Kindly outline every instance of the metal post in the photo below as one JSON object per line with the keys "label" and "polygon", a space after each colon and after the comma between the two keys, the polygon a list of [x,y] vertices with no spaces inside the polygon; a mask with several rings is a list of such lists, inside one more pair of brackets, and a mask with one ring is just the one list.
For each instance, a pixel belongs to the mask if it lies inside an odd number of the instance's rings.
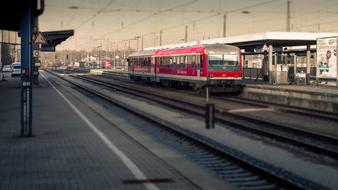
{"label": "metal post", "polygon": [[[160,30],[160,46],[162,46],[162,40],[163,30]],[[155,42],[154,40],[154,44],[155,46]]]}
{"label": "metal post", "polygon": [[263,81],[269,81],[269,68],[268,57],[268,53],[266,49],[264,49],[264,52],[263,57],[264,55],[263,64],[263,69],[262,67],[263,73]]}
{"label": "metal post", "polygon": [[206,129],[214,128],[215,124],[214,120],[215,114],[215,105],[213,104],[206,104],[205,111],[205,115]]}
{"label": "metal post", "polygon": [[184,38],[185,42],[188,42],[188,25],[185,25],[185,37]]}
{"label": "metal post", "polygon": [[115,71],[116,67],[116,50],[114,50],[113,59],[113,68]]}
{"label": "metal post", "polygon": [[287,0],[287,27],[286,28],[287,32],[288,32],[292,31],[290,30],[291,26],[290,28],[291,23],[291,19],[290,8],[290,0]]}
{"label": "metal post", "polygon": [[144,36],[141,36],[141,50],[143,50],[144,46]]}
{"label": "metal post", "polygon": [[[336,85],[338,88],[338,59],[336,59]],[[338,50],[338,36],[337,39],[337,45],[336,50]]]}
{"label": "metal post", "polygon": [[209,74],[207,77],[206,90],[206,101],[208,104],[209,98]]}
{"label": "metal post", "polygon": [[278,54],[280,54],[276,52],[274,56],[274,64],[275,62],[274,69],[274,73],[275,79],[274,84],[278,84],[279,81],[277,79],[278,63]]}
{"label": "metal post", "polygon": [[306,69],[307,67],[306,72],[306,83],[307,85],[310,84],[310,56],[311,54],[310,49],[310,45],[307,45],[307,53],[306,51],[307,56]]}
{"label": "metal post", "polygon": [[20,22],[21,37],[21,53],[22,63],[21,86],[21,136],[27,136],[32,136],[32,78],[33,72],[32,65],[32,34],[34,23],[32,8],[29,5],[22,10],[21,23]]}
{"label": "metal post", "polygon": [[[242,64],[242,80],[246,79],[245,78],[244,73],[244,67]],[[246,58],[245,54],[242,54],[242,62],[245,63],[246,63]],[[250,75],[250,79],[251,81],[251,77]],[[247,67],[246,68],[247,70]]]}
{"label": "metal post", "polygon": [[297,66],[297,56],[295,53],[294,58],[294,82],[296,82]]}
{"label": "metal post", "polygon": [[226,23],[227,17],[227,13],[225,13],[223,17],[223,37],[226,37]]}
{"label": "metal post", "polygon": [[269,48],[269,64],[268,68],[269,72],[269,83],[271,84],[273,83],[272,76],[272,72],[273,64],[272,66],[273,60],[273,47],[270,43]]}
{"label": "metal post", "polygon": [[139,38],[136,38],[137,44],[136,51],[140,50],[139,49]]}

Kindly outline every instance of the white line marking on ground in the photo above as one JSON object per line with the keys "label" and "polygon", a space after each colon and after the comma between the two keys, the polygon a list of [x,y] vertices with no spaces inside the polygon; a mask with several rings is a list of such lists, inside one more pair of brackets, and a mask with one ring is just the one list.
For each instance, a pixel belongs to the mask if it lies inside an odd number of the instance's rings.
{"label": "white line marking on ground", "polygon": [[242,108],[240,109],[233,109],[228,111],[228,112],[233,113],[247,112],[251,112],[266,111],[273,111],[273,109],[271,108]]}
{"label": "white line marking on ground", "polygon": [[[146,180],[147,178],[145,175],[134,163],[107,138],[90,120],[79,110],[53,85],[41,72],[41,74],[43,77],[54,89],[68,104],[78,115],[101,139],[109,149],[113,151],[134,175],[136,179],[141,180]],[[144,183],[145,187],[149,190],[159,190],[159,188],[155,185],[151,183]]]}

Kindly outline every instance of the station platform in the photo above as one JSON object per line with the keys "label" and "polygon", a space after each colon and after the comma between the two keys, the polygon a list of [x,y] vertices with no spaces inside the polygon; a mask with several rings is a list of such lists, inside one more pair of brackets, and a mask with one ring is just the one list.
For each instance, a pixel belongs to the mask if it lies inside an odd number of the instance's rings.
{"label": "station platform", "polygon": [[[89,107],[79,97],[64,89],[56,82],[49,83],[46,79],[40,77],[40,84],[34,87],[33,96],[33,137],[19,137],[20,131],[20,95],[19,78],[9,79],[0,82],[0,179],[0,189],[82,189],[155,189],[234,189],[216,176],[164,146],[137,129],[132,129],[128,123],[121,119],[116,119],[117,124],[111,122]],[[129,131],[128,135],[119,128],[120,124]],[[130,136],[137,136],[138,140]]]}
{"label": "station platform", "polygon": [[327,112],[331,112],[338,113],[338,88],[334,86],[314,85],[273,85],[265,83],[256,83],[249,81],[245,81],[245,87],[241,96],[241,97],[253,100],[263,101],[298,107]]}

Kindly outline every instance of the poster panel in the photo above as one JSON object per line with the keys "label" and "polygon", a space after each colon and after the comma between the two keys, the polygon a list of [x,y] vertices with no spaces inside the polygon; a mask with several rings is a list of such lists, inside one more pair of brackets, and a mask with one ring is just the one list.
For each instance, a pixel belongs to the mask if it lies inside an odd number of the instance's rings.
{"label": "poster panel", "polygon": [[337,71],[337,57],[336,53],[337,47],[337,37],[330,37],[326,38],[318,38],[317,41],[317,65],[316,63],[317,71],[317,77],[320,79],[336,79]]}

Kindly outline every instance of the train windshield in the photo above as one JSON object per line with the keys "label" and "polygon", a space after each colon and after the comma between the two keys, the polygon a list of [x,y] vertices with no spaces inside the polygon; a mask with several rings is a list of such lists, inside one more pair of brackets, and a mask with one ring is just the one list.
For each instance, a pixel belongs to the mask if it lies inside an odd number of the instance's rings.
{"label": "train windshield", "polygon": [[238,55],[234,54],[208,54],[208,70],[211,71],[240,71],[240,68]]}

